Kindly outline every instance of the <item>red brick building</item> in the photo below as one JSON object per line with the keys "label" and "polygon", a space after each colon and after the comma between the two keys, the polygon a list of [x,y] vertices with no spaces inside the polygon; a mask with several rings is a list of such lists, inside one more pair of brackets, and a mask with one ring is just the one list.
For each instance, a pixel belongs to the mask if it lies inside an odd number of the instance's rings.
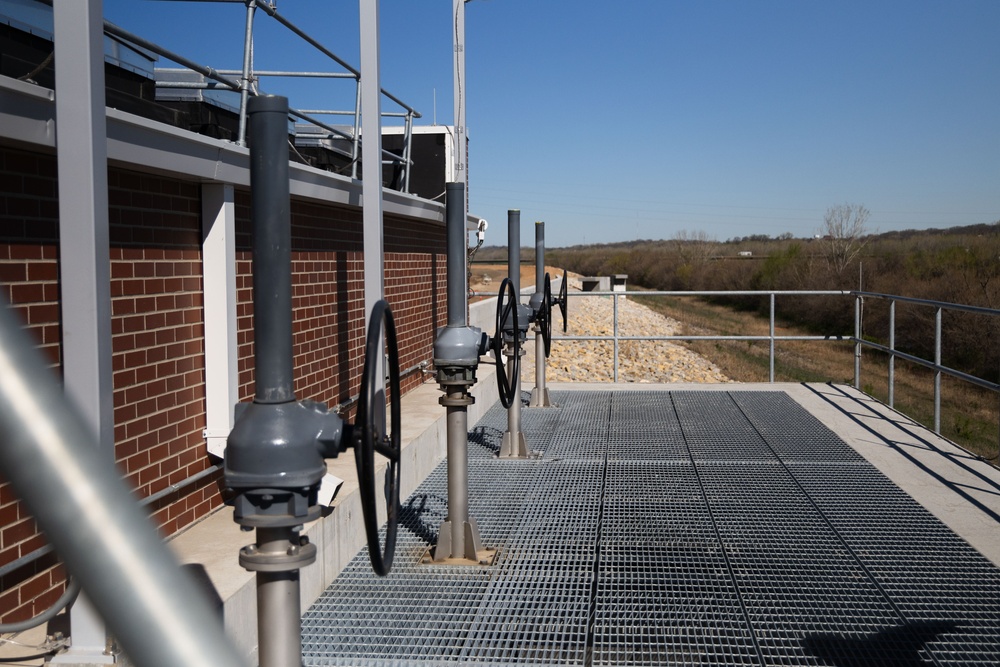
{"label": "red brick building", "polygon": [[[219,451],[231,426],[233,403],[253,398],[253,308],[251,274],[248,150],[229,141],[201,135],[109,106],[107,113],[107,177],[114,460],[165,537],[182,530],[223,506],[220,461],[208,451]],[[359,386],[365,339],[361,182],[305,164],[291,164],[295,386],[297,396],[348,407]],[[0,288],[51,362],[52,373],[63,373],[67,306],[87,309],[89,305],[64,303],[65,282],[74,280],[63,261],[77,250],[61,243],[61,231],[76,222],[61,215],[55,96],[50,86],[22,82],[6,73],[0,76]],[[445,237],[443,204],[388,190],[384,196],[384,291],[396,315],[404,393],[424,381],[420,366],[430,362],[434,329],[445,322]],[[0,623],[29,618],[51,605],[63,589],[64,578],[57,559],[10,487],[0,479]]]}

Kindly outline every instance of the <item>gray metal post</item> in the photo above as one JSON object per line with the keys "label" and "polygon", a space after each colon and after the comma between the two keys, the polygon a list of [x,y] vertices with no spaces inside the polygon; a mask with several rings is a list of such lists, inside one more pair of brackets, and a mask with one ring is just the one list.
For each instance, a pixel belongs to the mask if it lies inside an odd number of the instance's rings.
{"label": "gray metal post", "polygon": [[481,331],[467,326],[467,277],[465,266],[467,243],[464,208],[465,190],[463,183],[448,183],[446,187],[447,257],[447,326],[439,329],[434,345],[434,363],[437,373],[437,380],[445,394],[439,401],[446,408],[448,515],[440,527],[437,543],[426,560],[437,563],[466,564],[490,563],[496,552],[483,547],[475,520],[468,515],[468,406],[475,401],[469,390],[476,380],[475,374],[480,355],[485,348]]}
{"label": "gray metal post", "polygon": [[616,384],[619,380],[619,325],[618,298],[617,294],[612,294],[613,306],[613,380]]}
{"label": "gray metal post", "polygon": [[854,334],[855,340],[854,363],[854,389],[860,389],[861,361],[861,296],[856,294],[855,301]]}
{"label": "gray metal post", "polygon": [[[546,368],[545,345],[540,324],[537,320],[534,328],[535,338],[535,386],[532,390],[528,407],[552,407],[549,391],[546,386]],[[551,302],[545,303],[544,285],[545,275],[545,255],[544,222],[536,220],[535,227],[535,256],[536,260],[535,283],[536,290],[535,297],[541,308],[546,308],[551,313]],[[541,300],[537,299],[541,293]]]}
{"label": "gray metal post", "polygon": [[465,3],[469,0],[453,0],[453,46],[455,57],[453,72],[455,138],[454,171],[454,181],[463,184],[463,222],[468,216],[468,185],[466,163],[467,148],[466,125],[466,74],[465,51]]}
{"label": "gray metal post", "polygon": [[769,382],[774,384],[775,380],[775,293],[770,293],[769,339]]}
{"label": "gray metal post", "polygon": [[934,373],[934,405],[933,409],[934,415],[934,432],[940,434],[941,420],[941,380],[942,374],[940,368],[942,361],[942,308],[937,306],[935,314],[935,331],[934,354],[934,362],[937,367]]}
{"label": "gray metal post", "polygon": [[252,64],[253,42],[253,25],[256,6],[256,0],[247,0],[246,4],[247,8],[245,23],[243,60],[242,65],[242,73],[240,81],[240,103],[237,145],[246,146],[247,116],[247,105],[250,89],[250,77]]}
{"label": "gray metal post", "polygon": [[[376,303],[384,297],[383,214],[381,107],[379,0],[359,0],[362,130],[364,137],[362,143],[362,194],[365,320],[370,318]],[[376,396],[385,396],[383,363],[379,363],[376,379],[379,385],[376,389]],[[376,404],[385,404],[380,399]]]}
{"label": "gray metal post", "polygon": [[[894,407],[895,358],[895,354],[891,352],[889,357],[888,372],[888,403],[890,407]],[[895,300],[890,300],[889,307],[889,350],[895,351]]]}
{"label": "gray metal post", "polygon": [[[511,358],[508,362],[508,374],[513,376],[509,379],[514,386],[514,398],[508,410],[508,427],[502,438],[500,453],[500,458],[526,458],[530,455],[524,434],[521,428],[521,404],[520,391],[521,385],[519,373],[514,377],[514,362]],[[508,276],[513,286],[518,302],[513,306],[518,308],[519,320],[527,324],[527,308],[524,309],[525,317],[521,320],[520,291],[520,210],[508,210]],[[512,354],[515,347],[512,345],[507,348]],[[514,331],[513,336],[521,336],[520,332]],[[520,353],[525,353],[522,346]]]}
{"label": "gray metal post", "polygon": [[256,403],[280,403],[294,401],[291,264],[291,229],[287,141],[288,107],[285,97],[255,97],[252,113],[252,146],[251,161],[253,244],[252,248],[253,268]]}
{"label": "gray metal post", "polygon": [[447,183],[446,188],[447,240],[447,315],[449,327],[467,327],[468,296],[466,287],[467,275],[464,270],[467,248],[467,235],[463,213],[464,203],[464,186],[460,183]]}
{"label": "gray metal post", "polygon": [[[59,206],[60,272],[63,369],[65,393],[82,411],[91,434],[95,434],[99,459],[111,470],[114,463],[114,427],[108,207],[103,18],[102,1],[95,0],[76,2],[56,2],[53,6],[56,57],[56,118]],[[52,662],[77,663],[112,663],[103,621],[84,595],[71,608],[72,647]]]}

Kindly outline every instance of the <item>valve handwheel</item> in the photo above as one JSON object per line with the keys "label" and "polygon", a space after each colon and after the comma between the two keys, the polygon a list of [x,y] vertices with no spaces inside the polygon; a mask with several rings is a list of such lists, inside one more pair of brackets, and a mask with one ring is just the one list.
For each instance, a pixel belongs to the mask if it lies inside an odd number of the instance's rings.
{"label": "valve handwheel", "polygon": [[557,302],[563,319],[563,333],[567,333],[568,292],[568,281],[566,272],[564,271]]}
{"label": "valve handwheel", "polygon": [[[518,327],[518,299],[512,283],[509,278],[504,278],[498,293],[495,334],[492,341],[492,350],[496,359],[497,369],[496,373],[501,403],[505,409],[509,409],[513,402],[517,384],[516,380],[520,372],[520,333]],[[503,361],[503,330],[504,324],[509,318],[511,322],[512,340],[512,371],[509,376]]]}
{"label": "valve handwheel", "polygon": [[542,304],[539,310],[538,319],[539,327],[544,343],[544,354],[547,359],[551,351],[552,329],[552,305],[551,280],[549,275],[546,271],[544,278],[543,289],[543,297]]}
{"label": "valve handwheel", "polygon": [[[399,498],[401,445],[400,406],[400,373],[396,331],[391,310],[385,299],[375,304],[368,324],[365,359],[355,429],[355,458],[370,559],[375,573],[383,577],[390,571],[394,554],[400,510]],[[377,512],[374,456],[376,452],[389,459],[385,481],[387,516],[384,549],[380,548]],[[384,395],[378,396],[381,384],[377,375],[385,348],[388,352],[388,394],[391,398],[390,404]],[[388,428],[385,420],[387,403],[391,414]],[[385,347],[381,335],[384,327]]]}

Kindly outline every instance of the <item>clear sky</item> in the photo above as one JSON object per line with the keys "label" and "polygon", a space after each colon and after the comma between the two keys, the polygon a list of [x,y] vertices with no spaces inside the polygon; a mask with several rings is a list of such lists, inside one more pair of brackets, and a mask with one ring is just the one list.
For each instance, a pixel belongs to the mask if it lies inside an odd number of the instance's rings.
{"label": "clear sky", "polygon": [[[859,203],[870,209],[872,232],[1000,221],[1000,3],[996,0],[641,0],[635,1],[475,0],[466,5],[468,122],[470,137],[470,210],[492,222],[487,244],[505,245],[507,209],[520,208],[523,221],[545,220],[548,246],[672,237],[681,231],[702,232],[717,240],[754,234],[809,236],[819,231],[828,206]],[[452,0],[384,0],[380,1],[382,86],[423,113],[422,123],[452,124]],[[103,0],[107,19],[216,69],[240,67],[244,5],[163,0]],[[356,67],[359,63],[356,0],[278,0],[277,9]],[[315,53],[259,12],[254,59],[256,69],[332,69]],[[350,83],[267,79],[262,89],[288,95],[297,108],[351,108],[355,91]]]}

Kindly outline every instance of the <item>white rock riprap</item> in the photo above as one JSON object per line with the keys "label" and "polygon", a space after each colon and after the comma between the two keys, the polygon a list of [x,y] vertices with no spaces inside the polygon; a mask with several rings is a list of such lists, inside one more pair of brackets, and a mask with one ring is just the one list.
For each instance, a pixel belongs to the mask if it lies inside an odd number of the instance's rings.
{"label": "white rock riprap", "polygon": [[[731,382],[719,368],[703,357],[677,344],[667,341],[620,341],[618,354],[619,362],[618,381],[638,383],[718,383]],[[553,341],[546,367],[546,382],[610,382],[614,380],[614,341]],[[612,336],[614,328],[614,311],[613,298],[609,296],[586,296],[579,291],[579,281],[570,279],[567,335],[590,336]],[[619,336],[647,336],[676,335],[681,324],[627,298],[618,297]],[[534,384],[534,343],[529,341],[522,363],[522,381],[528,385]],[[553,312],[553,338],[562,335],[562,321],[557,307]]]}

